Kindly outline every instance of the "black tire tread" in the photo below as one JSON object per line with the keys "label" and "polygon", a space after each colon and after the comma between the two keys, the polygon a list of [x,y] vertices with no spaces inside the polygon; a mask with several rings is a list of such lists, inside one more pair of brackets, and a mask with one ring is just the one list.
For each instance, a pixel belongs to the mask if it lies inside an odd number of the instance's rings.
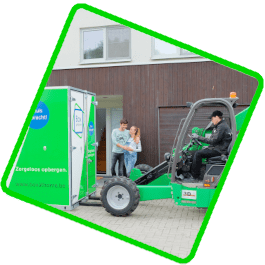
{"label": "black tire tread", "polygon": [[[102,203],[102,205],[108,213],[109,213],[114,216],[119,217],[124,217],[128,216],[136,209],[139,204],[140,199],[140,195],[139,190],[136,185],[133,181],[126,177],[113,177],[105,182],[100,193],[100,199]],[[111,210],[111,208],[106,205],[105,206],[105,202],[103,199],[104,193],[108,186],[112,184],[113,182],[117,182],[117,184],[122,183],[124,184],[133,191],[134,195],[134,202],[131,208],[129,208],[126,212],[122,214],[118,214]]]}
{"label": "black tire tread", "polygon": [[146,173],[152,170],[154,168],[146,164],[140,164],[134,167],[138,169],[143,173],[143,172]]}

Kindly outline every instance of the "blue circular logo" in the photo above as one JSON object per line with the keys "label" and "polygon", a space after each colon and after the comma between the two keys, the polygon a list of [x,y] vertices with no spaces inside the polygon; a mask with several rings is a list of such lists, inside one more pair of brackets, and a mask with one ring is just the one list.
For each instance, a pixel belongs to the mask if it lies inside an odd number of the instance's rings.
{"label": "blue circular logo", "polygon": [[44,103],[40,101],[38,105],[36,110],[35,111],[34,115],[30,124],[30,128],[35,129],[40,129],[44,127],[48,122],[49,118],[49,110],[45,103]]}
{"label": "blue circular logo", "polygon": [[94,125],[92,121],[89,123],[89,134],[92,136],[94,132]]}

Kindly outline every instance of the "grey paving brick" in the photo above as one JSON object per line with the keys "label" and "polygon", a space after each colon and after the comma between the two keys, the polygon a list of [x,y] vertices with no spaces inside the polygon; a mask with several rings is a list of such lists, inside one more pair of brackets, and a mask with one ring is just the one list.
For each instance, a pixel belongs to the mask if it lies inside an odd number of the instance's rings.
{"label": "grey paving brick", "polygon": [[81,206],[69,212],[74,215],[129,237],[167,252],[178,257],[184,258],[189,255],[190,251],[195,240],[206,212],[206,209],[201,209],[176,206],[171,198],[164,200],[140,202],[139,206],[130,216],[125,218],[112,216],[105,211],[104,208],[98,207],[91,207]]}

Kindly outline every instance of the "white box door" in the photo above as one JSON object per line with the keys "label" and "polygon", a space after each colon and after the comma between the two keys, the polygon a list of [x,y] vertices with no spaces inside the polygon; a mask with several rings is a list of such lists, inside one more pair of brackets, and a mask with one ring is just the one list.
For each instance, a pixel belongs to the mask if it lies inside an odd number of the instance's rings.
{"label": "white box door", "polygon": [[83,93],[71,90],[71,130],[71,142],[72,148],[71,146],[72,156],[72,204],[76,203],[80,199],[79,196],[81,180],[82,173],[83,169],[83,165],[85,157],[85,147],[86,135],[84,125],[86,119],[84,109],[84,95]]}

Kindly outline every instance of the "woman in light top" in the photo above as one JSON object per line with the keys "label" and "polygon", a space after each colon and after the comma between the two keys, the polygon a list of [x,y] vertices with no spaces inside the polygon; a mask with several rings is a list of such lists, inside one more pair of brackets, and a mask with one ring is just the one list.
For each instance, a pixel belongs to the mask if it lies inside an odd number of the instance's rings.
{"label": "woman in light top", "polygon": [[130,129],[129,133],[131,137],[129,138],[124,147],[124,159],[126,170],[127,176],[129,179],[131,170],[133,169],[137,160],[137,153],[142,151],[141,143],[140,138],[140,129],[135,126],[132,126]]}

